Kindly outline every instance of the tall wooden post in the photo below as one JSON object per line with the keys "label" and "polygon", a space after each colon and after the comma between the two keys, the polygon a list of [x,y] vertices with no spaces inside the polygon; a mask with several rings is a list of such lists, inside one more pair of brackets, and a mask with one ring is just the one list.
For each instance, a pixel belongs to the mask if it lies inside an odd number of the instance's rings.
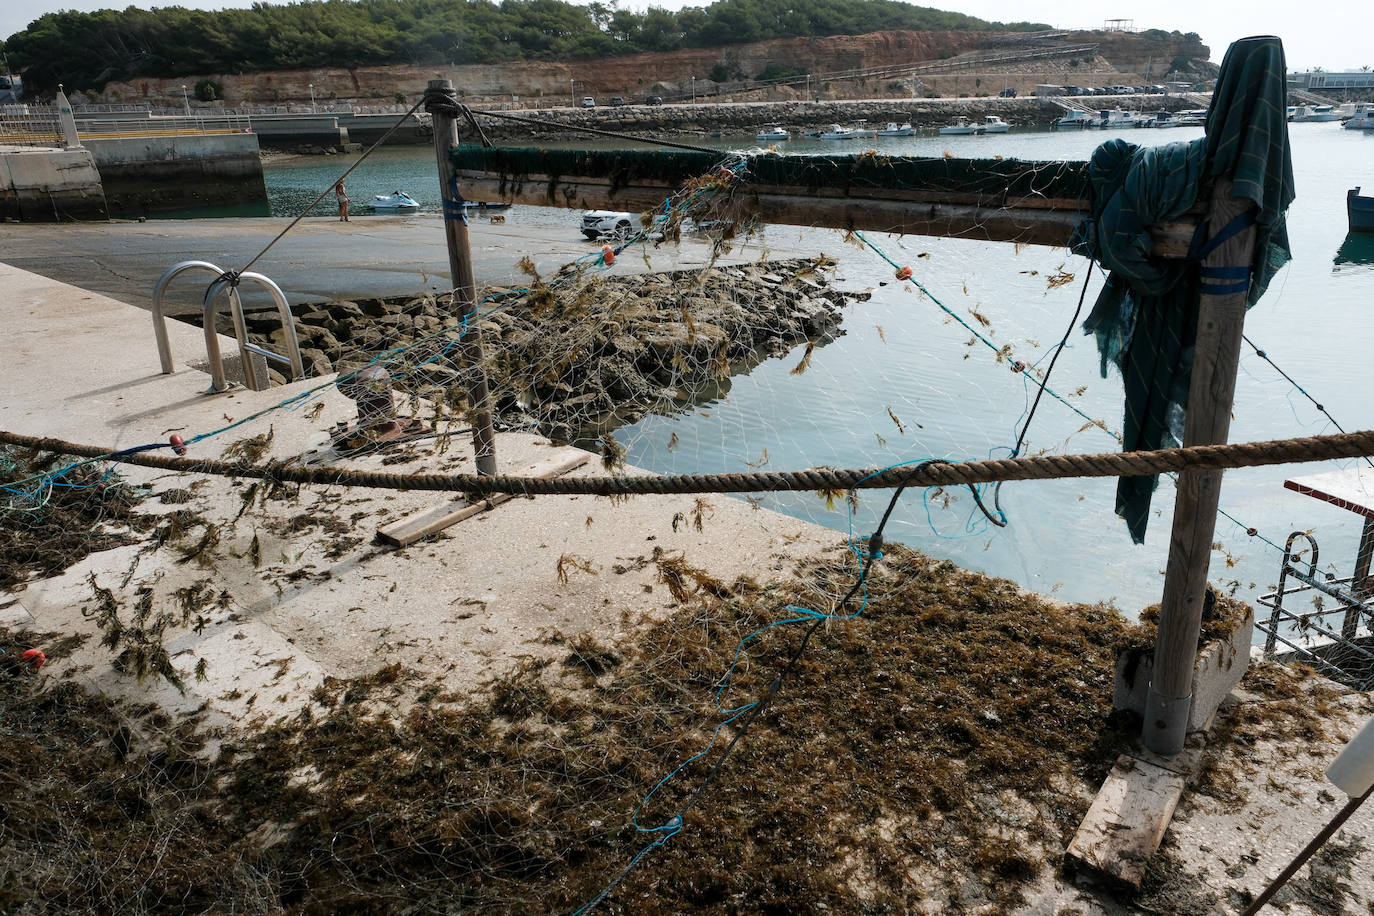
{"label": "tall wooden post", "polygon": [[[1192,700],[1191,689],[1222,477],[1222,471],[1180,472],[1152,677],[1147,699],[1142,741],[1153,752],[1170,755],[1182,752]],[[1246,307],[1247,291],[1219,294],[1202,293],[1185,426],[1185,446],[1227,442]],[[1205,268],[1251,266],[1256,233],[1253,224],[1221,244],[1203,260],[1204,284],[1234,285],[1235,279],[1206,280]],[[1230,178],[1215,183],[1208,217],[1210,232],[1217,233],[1254,203],[1232,199]]]}
{"label": "tall wooden post", "polygon": [[457,121],[458,107],[457,97],[450,79],[429,80],[424,107],[432,115],[437,163],[442,195],[444,224],[451,272],[452,300],[455,312],[464,321],[464,330],[457,346],[458,362],[469,374],[467,393],[473,435],[476,469],[479,474],[494,476],[496,472],[494,433],[488,386],[482,363],[482,334],[477,322],[475,280],[471,256],[467,217],[458,188],[456,172],[449,154],[450,149],[458,145]]}

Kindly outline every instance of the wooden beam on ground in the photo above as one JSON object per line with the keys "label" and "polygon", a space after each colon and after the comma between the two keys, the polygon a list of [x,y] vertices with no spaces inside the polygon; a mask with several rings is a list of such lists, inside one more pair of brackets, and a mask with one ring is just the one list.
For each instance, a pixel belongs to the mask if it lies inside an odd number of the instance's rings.
{"label": "wooden beam on ground", "polygon": [[[443,530],[467,518],[488,510],[512,498],[513,494],[501,493],[474,502],[466,499],[452,502],[430,509],[424,510],[378,528],[377,537],[390,546],[403,547]],[[592,457],[588,452],[537,465],[527,470],[524,475],[549,479],[560,476],[586,464]]]}
{"label": "wooden beam on ground", "polygon": [[[998,200],[992,196],[876,188],[805,188],[774,185],[754,186],[743,180],[709,202],[705,210],[711,218],[752,219],[767,223],[1059,246],[1066,246],[1074,229],[1085,216],[1081,201],[1040,197]],[[475,199],[574,209],[607,209],[640,212],[653,211],[681,191],[681,187],[646,183],[618,185],[605,178],[531,175],[516,179],[493,172],[462,170],[457,172],[465,193]],[[1161,257],[1184,257],[1196,228],[1191,218],[1152,226],[1153,253]]]}

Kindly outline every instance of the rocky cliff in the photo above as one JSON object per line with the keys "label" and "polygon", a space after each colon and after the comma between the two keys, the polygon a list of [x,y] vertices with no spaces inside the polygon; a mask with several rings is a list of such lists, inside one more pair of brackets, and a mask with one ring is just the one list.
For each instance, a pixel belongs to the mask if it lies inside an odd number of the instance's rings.
{"label": "rocky cliff", "polygon": [[[418,98],[429,79],[447,76],[467,99],[528,104],[566,104],[581,97],[641,99],[656,95],[714,94],[719,87],[708,76],[727,77],[727,86],[756,77],[770,67],[825,75],[860,69],[905,67],[942,62],[965,73],[1016,71],[1015,50],[1024,49],[1029,59],[1042,60],[1056,48],[1099,44],[1099,56],[1109,59],[1105,71],[1159,79],[1179,55],[1207,57],[1207,49],[1199,43],[1157,33],[1056,33],[1052,37],[996,32],[953,31],[933,32],[885,31],[863,35],[784,39],[720,48],[630,55],[593,61],[520,61],[496,65],[451,65],[436,67],[331,68],[235,74],[192,74],[170,79],[145,79],[108,85],[99,100],[112,103],[144,102],[181,106],[183,85],[208,77],[223,86],[223,105],[270,105],[348,100],[362,105]],[[818,78],[810,89],[832,99],[911,94],[929,87],[929,81]],[[1004,59],[992,65],[975,53],[996,50]],[[968,78],[968,94],[979,94],[983,82]]]}

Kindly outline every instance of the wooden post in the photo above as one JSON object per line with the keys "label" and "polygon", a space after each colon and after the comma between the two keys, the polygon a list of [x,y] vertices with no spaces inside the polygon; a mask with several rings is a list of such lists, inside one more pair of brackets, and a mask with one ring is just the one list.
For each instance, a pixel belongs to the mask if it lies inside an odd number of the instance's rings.
{"label": "wooden post", "polygon": [[429,80],[424,107],[432,115],[438,171],[441,187],[445,231],[451,272],[452,298],[455,313],[464,321],[465,329],[457,345],[458,363],[471,373],[467,393],[473,435],[476,469],[479,474],[491,476],[496,475],[496,464],[493,422],[486,376],[482,364],[482,333],[477,323],[475,279],[472,263],[467,218],[458,189],[457,176],[449,154],[450,149],[458,145],[457,122],[457,97],[450,80]]}
{"label": "wooden post", "polygon": [[[1222,478],[1222,471],[1180,472],[1153,669],[1146,705],[1142,741],[1150,751],[1175,756],[1183,749],[1192,698],[1191,688]],[[1185,429],[1185,446],[1226,443],[1228,436],[1248,292],[1201,295]],[[1224,242],[1204,259],[1202,268],[1251,266],[1256,233],[1253,224]],[[1230,178],[1215,183],[1208,218],[1209,230],[1215,234],[1254,203],[1232,199]],[[1215,285],[1234,284],[1234,280],[1203,280]]]}

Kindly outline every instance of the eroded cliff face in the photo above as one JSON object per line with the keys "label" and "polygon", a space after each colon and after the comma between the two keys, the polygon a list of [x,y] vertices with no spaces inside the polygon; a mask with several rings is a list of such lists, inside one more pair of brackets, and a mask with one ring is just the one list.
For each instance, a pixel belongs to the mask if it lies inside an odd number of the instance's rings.
{"label": "eroded cliff face", "polygon": [[[399,95],[412,102],[435,77],[449,78],[466,99],[562,104],[591,95],[603,103],[617,94],[631,100],[693,91],[705,96],[716,91],[709,75],[724,72],[732,80],[755,78],[771,65],[814,73],[936,62],[987,48],[1009,51],[1020,45],[1040,49],[1054,45],[1019,33],[959,31],[928,32],[884,31],[857,36],[783,39],[721,48],[638,54],[592,61],[520,61],[507,64],[330,68],[237,74],[190,74],[170,79],[148,79],[108,84],[99,101],[182,104],[182,86],[207,77],[222,85],[225,105],[265,105],[310,103],[346,100],[362,105],[396,103]],[[1207,48],[1195,42],[1147,40],[1144,33],[1079,32],[1054,40],[1071,44],[1096,43],[1118,71],[1162,78],[1167,66],[1180,54],[1206,57]],[[871,87],[847,84],[826,90],[835,96],[852,97]]]}

